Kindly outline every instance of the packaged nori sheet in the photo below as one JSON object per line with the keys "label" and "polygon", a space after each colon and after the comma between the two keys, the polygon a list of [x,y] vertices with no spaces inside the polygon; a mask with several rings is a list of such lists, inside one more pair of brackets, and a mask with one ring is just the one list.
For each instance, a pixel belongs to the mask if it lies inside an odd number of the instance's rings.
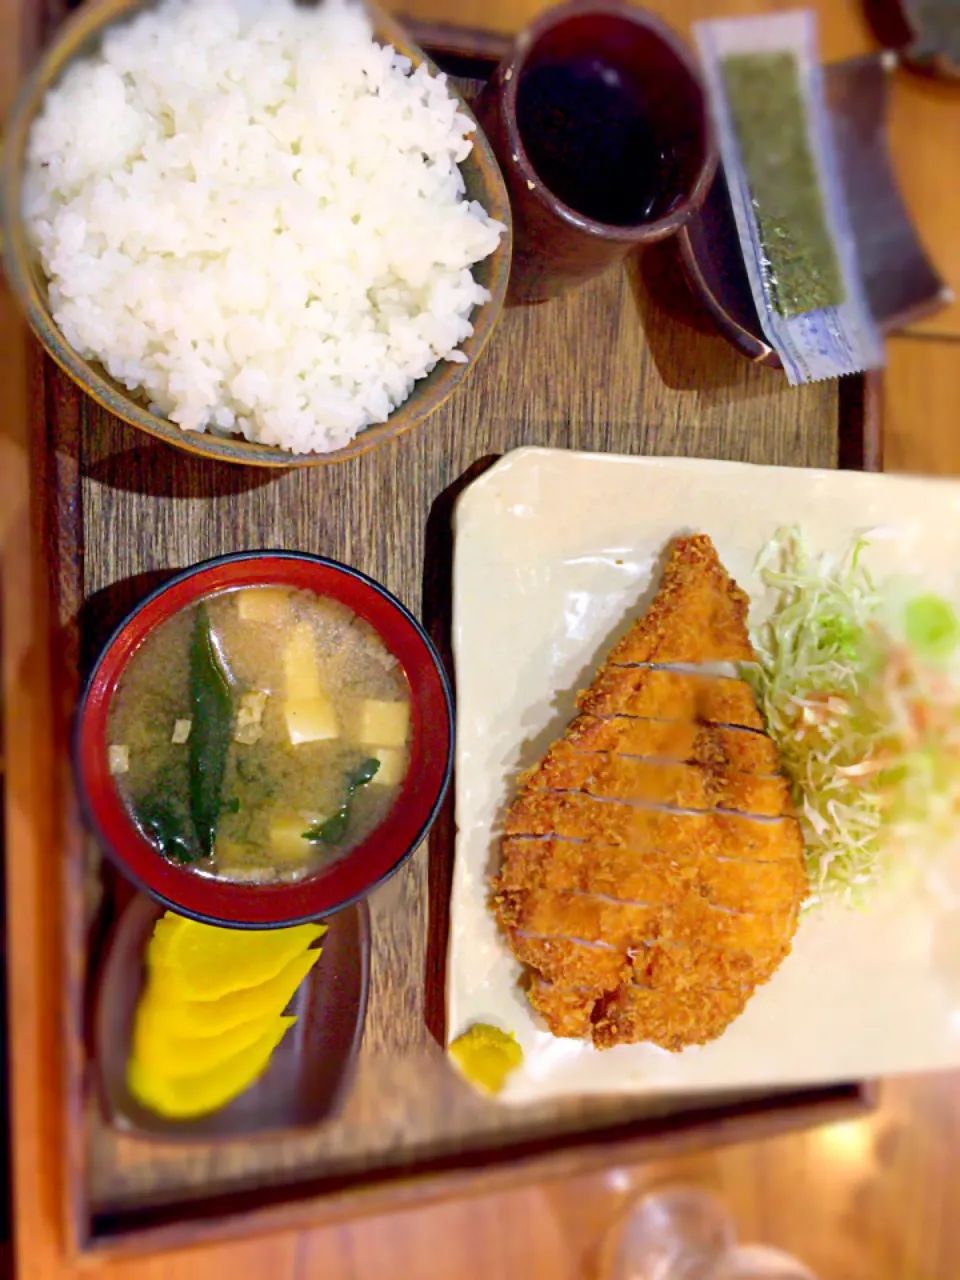
{"label": "packaged nori sheet", "polygon": [[758,223],[760,240],[766,259],[767,277],[775,307],[781,315],[791,316],[842,304],[845,294],[841,271],[826,217],[826,212],[810,143],[801,89],[798,60],[792,52],[780,52],[728,55],[721,64],[736,135]]}
{"label": "packaged nori sheet", "polygon": [[816,15],[812,10],[799,9],[749,18],[719,19],[696,24],[694,29],[744,263],[765,336],[780,356],[789,383],[796,385],[882,367],[884,357],[883,342],[864,287],[843,184],[817,44]]}

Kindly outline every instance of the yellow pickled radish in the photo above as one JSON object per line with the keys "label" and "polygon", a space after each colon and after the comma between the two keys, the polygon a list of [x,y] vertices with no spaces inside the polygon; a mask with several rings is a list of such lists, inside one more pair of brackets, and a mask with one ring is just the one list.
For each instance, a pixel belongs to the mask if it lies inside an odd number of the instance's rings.
{"label": "yellow pickled radish", "polygon": [[312,948],[293,959],[274,977],[258,985],[227,994],[215,1001],[192,1001],[176,999],[166,992],[162,981],[150,980],[140,1007],[162,1022],[165,1031],[172,1036],[195,1039],[217,1037],[241,1024],[250,1023],[271,1015],[278,1015],[284,1011],[311,969],[321,956],[322,948]]}
{"label": "yellow pickled radish", "polygon": [[174,947],[177,935],[181,933],[188,922],[187,918],[178,915],[168,910],[157,921],[154,927],[153,933],[147,947],[146,956],[148,967],[152,966],[158,959],[162,960],[164,954]]}
{"label": "yellow pickled radish", "polygon": [[204,1073],[253,1045],[276,1023],[278,1012],[273,1012],[248,1022],[244,1022],[217,1036],[185,1037],[172,1034],[163,1016],[151,1002],[143,1001],[138,1011],[133,1035],[133,1056],[153,1073],[171,1080]]}
{"label": "yellow pickled radish", "polygon": [[509,1075],[520,1066],[523,1060],[523,1053],[513,1034],[488,1024],[476,1023],[452,1042],[448,1049],[449,1056],[460,1070],[464,1077],[482,1091],[494,1095],[502,1090]]}
{"label": "yellow pickled radish", "polygon": [[210,1113],[225,1106],[252,1086],[268,1067],[273,1053],[289,1027],[297,1020],[292,1017],[280,1017],[273,1020],[257,1041],[207,1071],[173,1080],[133,1055],[128,1066],[128,1085],[132,1094],[144,1105],[156,1113],[172,1119],[187,1119]]}
{"label": "yellow pickled radish", "polygon": [[325,925],[309,924],[274,930],[255,931],[227,929],[177,917],[168,912],[157,924],[148,947],[147,961],[152,983],[157,983],[168,998],[214,1001],[245,988],[256,986],[272,979],[325,932]]}

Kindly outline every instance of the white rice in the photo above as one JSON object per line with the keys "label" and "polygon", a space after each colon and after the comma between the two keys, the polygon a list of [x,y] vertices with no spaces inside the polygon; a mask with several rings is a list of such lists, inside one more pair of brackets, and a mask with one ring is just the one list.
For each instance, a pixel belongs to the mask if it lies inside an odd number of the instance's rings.
{"label": "white rice", "polygon": [[346,445],[365,425],[384,421],[440,359],[465,361],[457,346],[472,333],[471,311],[490,296],[472,277],[470,267],[494,251],[505,228],[466,196],[458,164],[470,154],[472,126],[440,77],[374,42],[365,10],[344,0],[327,0],[318,8],[295,7],[293,0],[171,0],[106,33],[99,55],[72,66],[48,96],[30,135],[23,215],[47,276],[51,309],[63,336],[82,357],[99,361],[122,384],[145,395],[152,409],[190,431],[240,432],[253,440],[298,452],[326,452]]}

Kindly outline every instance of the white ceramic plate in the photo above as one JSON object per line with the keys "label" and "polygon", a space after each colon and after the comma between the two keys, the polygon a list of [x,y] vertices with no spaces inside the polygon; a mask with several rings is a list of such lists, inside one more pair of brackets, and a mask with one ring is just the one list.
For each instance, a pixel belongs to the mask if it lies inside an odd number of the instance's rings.
{"label": "white ceramic plate", "polygon": [[510,1102],[586,1093],[689,1091],[839,1081],[960,1064],[960,869],[951,869],[935,895],[928,886],[878,894],[867,912],[824,907],[803,917],[790,958],[718,1041],[674,1055],[651,1045],[622,1046],[601,1052],[582,1042],[555,1038],[539,1028],[517,984],[520,968],[501,939],[486,903],[488,878],[498,859],[497,834],[518,771],[533,765],[574,714],[574,693],[588,683],[614,637],[655,588],[654,568],[669,538],[695,529],[711,536],[726,567],[752,596],[751,619],[765,606],[752,566],[762,547],[783,523],[800,523],[816,547],[841,553],[855,533],[877,529],[870,566],[881,575],[920,574],[929,586],[960,599],[960,484],[902,477],[766,467],[698,460],[639,458],[524,448],[507,456],[467,490],[457,507],[453,640],[457,670],[456,847],[447,984],[448,1039],[480,1020],[515,1032],[526,1058],[501,1097]]}

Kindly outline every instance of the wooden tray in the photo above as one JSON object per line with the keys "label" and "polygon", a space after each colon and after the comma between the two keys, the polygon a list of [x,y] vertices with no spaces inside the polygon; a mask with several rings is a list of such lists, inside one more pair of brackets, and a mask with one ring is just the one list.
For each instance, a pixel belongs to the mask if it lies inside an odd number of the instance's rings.
{"label": "wooden tray", "polygon": [[[808,1091],[669,1100],[575,1101],[516,1111],[477,1098],[448,1067],[441,1049],[442,980],[453,822],[449,807],[426,848],[371,900],[373,950],[370,1001],[355,1085],[338,1118],[310,1133],[229,1144],[177,1146],[132,1139],[109,1128],[98,1111],[88,1058],[89,982],[105,931],[123,894],[79,825],[65,748],[78,680],[117,617],[170,570],[225,551],[285,546],[338,557],[376,577],[419,614],[446,653],[451,549],[449,515],[456,493],[493,457],[524,443],[628,453],[687,454],[798,466],[879,466],[877,382],[858,378],[790,390],[781,374],[745,363],[694,316],[678,275],[670,314],[652,299],[633,264],[551,304],[506,313],[485,354],[461,391],[417,432],[364,457],[337,466],[277,474],[211,464],[150,440],[104,413],[37,352],[33,395],[32,478],[41,512],[55,623],[52,730],[57,749],[61,881],[46,886],[56,899],[59,1013],[63,1042],[59,1100],[67,1251],[133,1252],[394,1208],[429,1197],[495,1189],[519,1180],[647,1159],[709,1143],[761,1136],[852,1114],[870,1104],[870,1090],[857,1082]],[[477,73],[491,46],[420,30],[414,37],[468,62],[457,67]]]}

